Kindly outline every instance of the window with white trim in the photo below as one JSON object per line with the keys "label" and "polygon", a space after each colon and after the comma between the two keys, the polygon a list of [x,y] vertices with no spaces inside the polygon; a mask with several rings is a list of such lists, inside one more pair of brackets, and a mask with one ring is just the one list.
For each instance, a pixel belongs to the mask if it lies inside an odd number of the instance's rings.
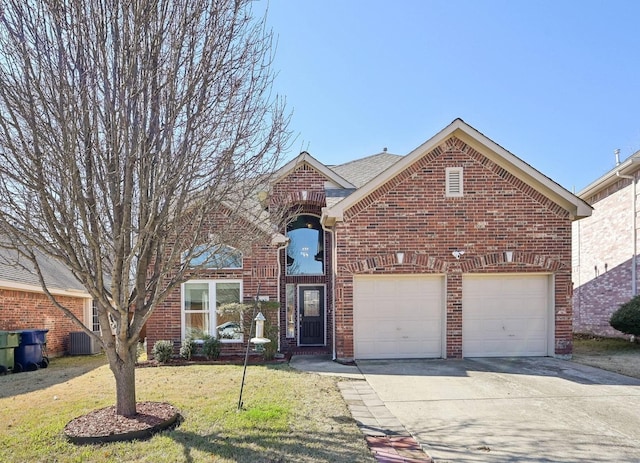
{"label": "window with white trim", "polygon": [[237,280],[192,280],[182,284],[182,332],[183,338],[190,337],[197,339],[205,335],[209,335],[218,339],[222,342],[243,342],[243,311],[237,309],[241,307],[242,282]]}
{"label": "window with white trim", "polygon": [[296,284],[286,284],[286,338],[295,338],[295,306]]}
{"label": "window with white trim", "polygon": [[463,167],[450,167],[446,169],[446,197],[463,197]]}
{"label": "window with white trim", "polygon": [[91,300],[91,330],[94,332],[99,332],[100,330],[100,326],[97,307],[95,300]]}

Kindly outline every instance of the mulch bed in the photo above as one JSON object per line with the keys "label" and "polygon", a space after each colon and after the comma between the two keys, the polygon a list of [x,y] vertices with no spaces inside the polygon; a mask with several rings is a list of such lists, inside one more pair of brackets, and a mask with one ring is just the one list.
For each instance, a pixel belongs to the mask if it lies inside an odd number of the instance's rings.
{"label": "mulch bed", "polygon": [[[136,368],[141,368],[165,366],[209,365],[243,365],[245,360],[245,355],[223,355],[216,359],[210,359],[195,357],[189,360],[179,357],[170,359],[168,362],[159,362],[155,360],[150,360],[136,363]],[[288,362],[291,356],[287,355],[282,358],[277,358],[270,360],[265,360],[262,355],[249,355],[247,363],[250,365],[269,364],[279,364]]]}
{"label": "mulch bed", "polygon": [[136,405],[137,415],[128,417],[116,414],[115,406],[99,409],[71,420],[65,427],[63,432],[69,441],[78,444],[96,444],[110,442],[150,438],[153,434],[178,425],[180,420],[180,415],[177,409],[169,404],[161,402],[141,402]]}

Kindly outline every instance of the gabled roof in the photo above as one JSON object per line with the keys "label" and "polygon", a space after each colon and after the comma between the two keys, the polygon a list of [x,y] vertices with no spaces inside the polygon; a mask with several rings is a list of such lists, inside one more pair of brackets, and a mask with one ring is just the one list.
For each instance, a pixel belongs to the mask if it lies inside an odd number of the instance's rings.
{"label": "gabled roof", "polygon": [[[0,246],[0,288],[33,292],[43,292],[38,276],[30,262],[25,257],[20,257],[16,251]],[[66,267],[53,259],[43,257],[38,259],[47,287],[52,294],[63,295],[84,298],[90,297],[82,285]]]}
{"label": "gabled roof", "polygon": [[301,153],[295,158],[277,171],[274,177],[274,182],[276,182],[287,175],[298,167],[304,163],[306,163],[326,177],[332,183],[334,188],[345,189],[349,189],[356,188],[356,186],[328,167],[317,160],[306,151]]}
{"label": "gabled roof", "polygon": [[372,179],[356,191],[331,207],[326,208],[323,213],[323,223],[329,224],[342,220],[344,212],[388,181],[412,165],[451,137],[456,137],[484,155],[513,175],[529,185],[568,211],[574,219],[590,216],[592,209],[587,203],[570,192],[463,121],[458,118],[431,138]]}
{"label": "gabled roof", "polygon": [[335,172],[352,183],[357,187],[361,187],[367,183],[392,165],[399,161],[403,157],[392,153],[383,152],[335,166],[329,166]]}
{"label": "gabled roof", "polygon": [[640,169],[640,151],[635,153],[624,161],[617,165],[612,169],[577,193],[577,196],[585,200],[620,180],[620,176],[626,176],[631,175]]}

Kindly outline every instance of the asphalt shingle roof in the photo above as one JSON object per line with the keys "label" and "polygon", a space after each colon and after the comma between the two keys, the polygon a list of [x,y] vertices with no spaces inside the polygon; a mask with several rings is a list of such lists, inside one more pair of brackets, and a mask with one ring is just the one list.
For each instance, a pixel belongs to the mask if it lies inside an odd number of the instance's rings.
{"label": "asphalt shingle roof", "polygon": [[374,178],[382,172],[400,160],[403,156],[384,152],[373,155],[342,164],[328,167],[333,171],[359,188]]}
{"label": "asphalt shingle roof", "polygon": [[[0,247],[0,280],[7,282],[12,282],[40,287],[40,282],[38,276],[30,262],[26,258],[20,257],[16,251]],[[49,289],[82,291],[86,291],[80,283],[66,267],[53,259],[42,256],[38,260],[46,282]]]}

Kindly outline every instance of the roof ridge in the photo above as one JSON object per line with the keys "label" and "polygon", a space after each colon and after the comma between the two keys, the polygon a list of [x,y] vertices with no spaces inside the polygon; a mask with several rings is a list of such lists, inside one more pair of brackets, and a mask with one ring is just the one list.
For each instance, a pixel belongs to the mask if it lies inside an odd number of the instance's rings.
{"label": "roof ridge", "polygon": [[375,156],[386,155],[398,157],[403,157],[403,155],[391,153],[386,151],[382,151],[382,152],[377,153],[348,161],[344,163],[328,166],[330,168],[346,166],[353,163],[360,162],[367,159],[375,157]]}

